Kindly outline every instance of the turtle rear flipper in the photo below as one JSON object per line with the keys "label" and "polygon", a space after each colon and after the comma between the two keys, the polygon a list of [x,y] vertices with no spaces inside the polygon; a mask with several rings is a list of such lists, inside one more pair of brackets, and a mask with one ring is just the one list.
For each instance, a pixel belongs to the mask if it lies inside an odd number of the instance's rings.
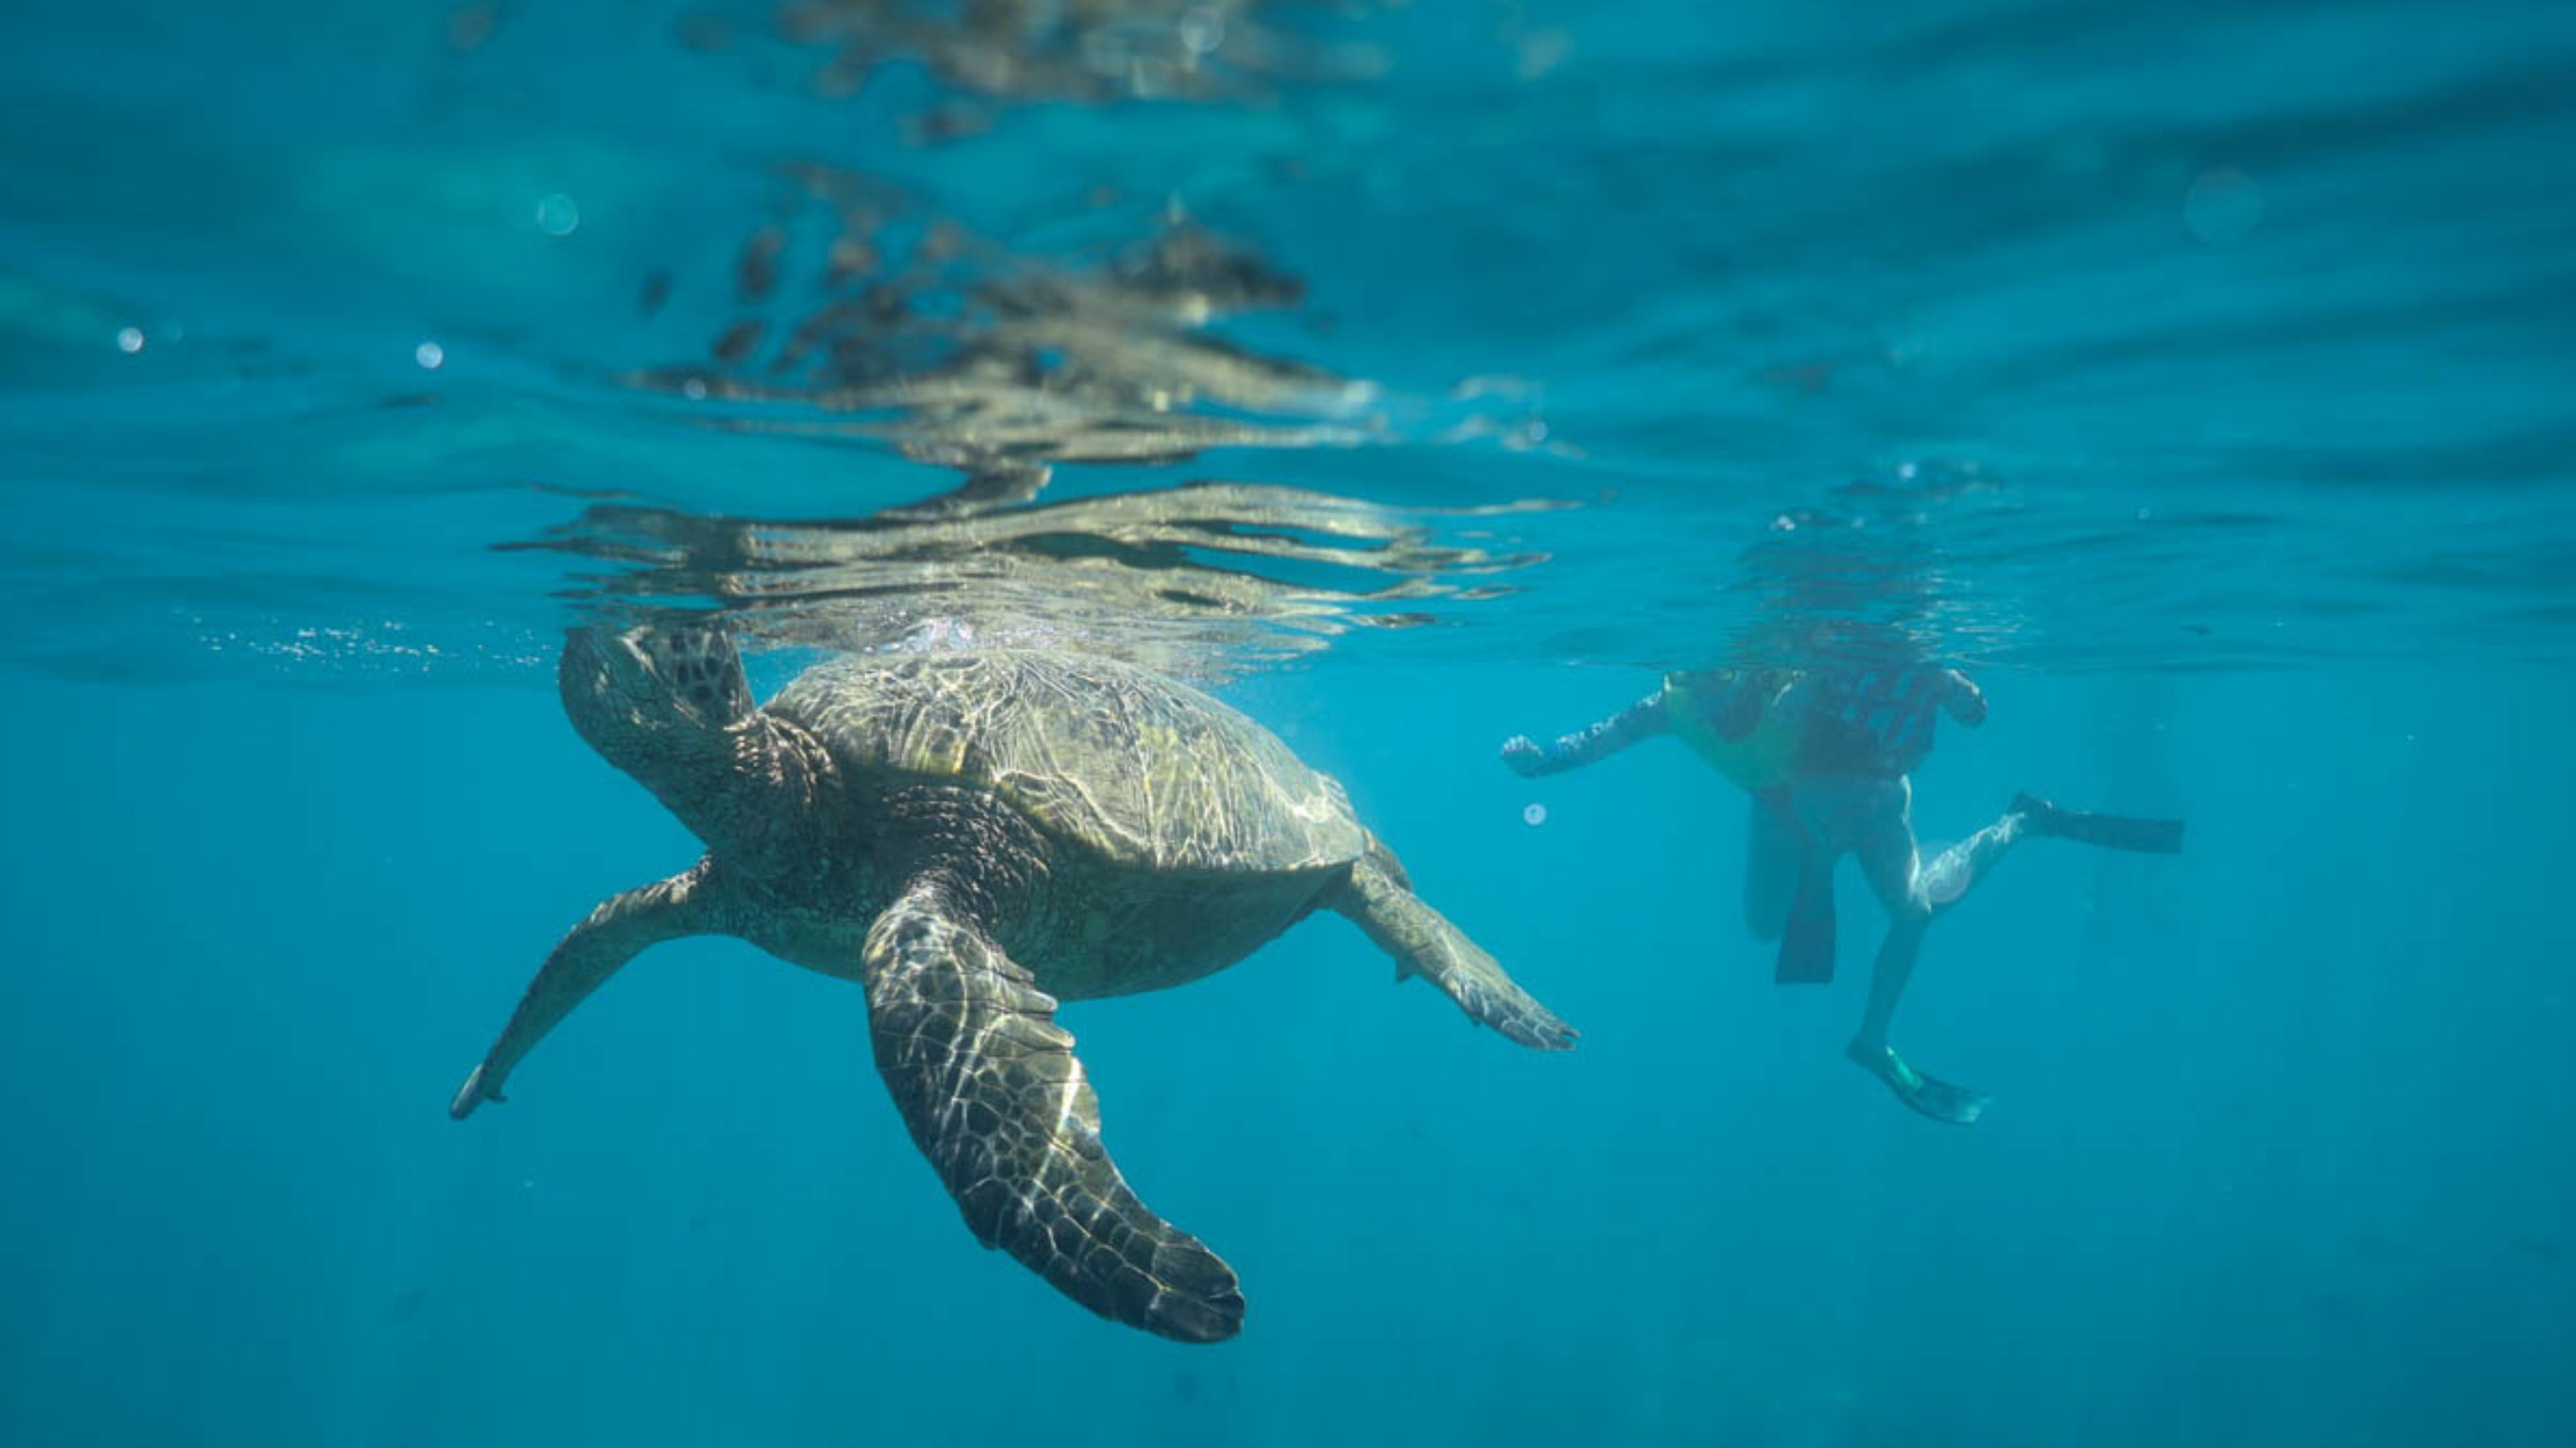
{"label": "turtle rear flipper", "polygon": [[1472,1020],[1491,1027],[1517,1042],[1541,1050],[1570,1048],[1578,1034],[1518,985],[1497,961],[1413,893],[1398,861],[1383,845],[1371,840],[1369,852],[1353,866],[1348,881],[1325,902],[1357,923],[1368,936],[1397,960],[1398,979],[1420,974],[1449,995]]}
{"label": "turtle rear flipper", "polygon": [[931,1162],[980,1242],[1006,1250],[1068,1296],[1103,1316],[1182,1341],[1217,1342],[1239,1332],[1245,1308],[1234,1272],[1202,1243],[1152,1213],[1130,1189],[1101,1143],[1097,1102],[1067,1033],[1051,1019],[1056,1004],[968,918],[952,911],[936,886],[918,886],[876,920],[865,941],[863,956],[875,1060],[914,1140]]}

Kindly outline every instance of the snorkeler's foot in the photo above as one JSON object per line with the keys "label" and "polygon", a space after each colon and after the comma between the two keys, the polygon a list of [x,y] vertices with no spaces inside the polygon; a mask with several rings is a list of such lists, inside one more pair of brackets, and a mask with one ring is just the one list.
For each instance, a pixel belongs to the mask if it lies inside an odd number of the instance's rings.
{"label": "snorkeler's foot", "polygon": [[2031,833],[2062,838],[2098,847],[2145,853],[2173,854],[2181,851],[2184,822],[2179,820],[2135,818],[2067,810],[2025,792],[2014,795],[2010,811],[2023,817]]}
{"label": "snorkeler's foot", "polygon": [[1846,1048],[1847,1057],[1887,1085],[1908,1107],[1935,1120],[1963,1126],[1976,1124],[1991,1101],[1991,1096],[1925,1075],[1903,1061],[1891,1048],[1881,1046],[1871,1050],[1856,1040]]}

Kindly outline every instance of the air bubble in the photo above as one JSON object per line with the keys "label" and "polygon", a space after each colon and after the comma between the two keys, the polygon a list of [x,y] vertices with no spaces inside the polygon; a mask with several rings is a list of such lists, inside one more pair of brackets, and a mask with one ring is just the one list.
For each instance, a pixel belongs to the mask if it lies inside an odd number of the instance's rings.
{"label": "air bubble", "polygon": [[435,340],[425,340],[417,345],[413,353],[416,364],[424,370],[437,370],[444,364],[444,348]]}
{"label": "air bubble", "polygon": [[1534,802],[1525,806],[1520,814],[1526,826],[1535,827],[1544,825],[1548,817],[1548,809],[1542,804]]}
{"label": "air bubble", "polygon": [[146,340],[144,334],[138,327],[129,326],[119,329],[115,336],[115,342],[120,351],[129,355],[138,353],[143,349]]}
{"label": "air bubble", "polygon": [[560,237],[567,236],[576,230],[580,221],[579,209],[573,199],[561,193],[551,193],[540,199],[536,212],[536,222],[539,228],[550,236]]}

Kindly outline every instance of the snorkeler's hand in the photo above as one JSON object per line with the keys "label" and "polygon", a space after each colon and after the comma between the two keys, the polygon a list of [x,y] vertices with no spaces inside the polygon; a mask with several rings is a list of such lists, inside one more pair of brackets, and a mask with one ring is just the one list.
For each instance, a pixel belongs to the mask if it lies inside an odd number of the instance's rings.
{"label": "snorkeler's hand", "polygon": [[1502,759],[1515,773],[1525,777],[1534,777],[1543,772],[1546,757],[1545,752],[1536,742],[1526,735],[1517,735],[1506,741],[1501,748]]}
{"label": "snorkeler's hand", "polygon": [[1963,673],[1954,669],[1947,671],[1948,688],[1944,701],[1945,707],[1955,720],[1965,727],[1977,727],[1988,715],[1988,704],[1980,688]]}

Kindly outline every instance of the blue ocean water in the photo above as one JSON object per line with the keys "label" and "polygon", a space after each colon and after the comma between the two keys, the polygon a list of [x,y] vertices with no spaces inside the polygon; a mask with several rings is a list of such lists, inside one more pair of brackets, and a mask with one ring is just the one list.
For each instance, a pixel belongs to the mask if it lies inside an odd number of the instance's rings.
{"label": "blue ocean water", "polygon": [[[0,1069],[0,1442],[36,1445],[894,1443],[2560,1444],[2576,1433],[2576,990],[2564,977],[2568,711],[2576,705],[2576,11],[2534,4],[1346,5],[115,3],[0,16],[0,487],[6,487]],[[1095,1318],[965,1231],[877,1081],[860,994],[718,938],[662,945],[597,996],[469,1122],[442,1109],[555,939],[602,896],[688,865],[688,832],[568,727],[552,671],[568,623],[718,613],[768,690],[817,653],[1004,642],[1129,658],[1211,687],[1336,778],[1432,900],[1584,1034],[1565,1056],[1514,1049],[1326,917],[1186,990],[1065,1005],[1129,1180],[1242,1273],[1250,1318],[1233,1342],[1185,1347]],[[1834,985],[1783,989],[1742,921],[1746,800],[1672,740],[1542,781],[1500,767],[1501,740],[1581,729],[1683,667],[1804,662],[1855,636],[1958,661],[1993,706],[1981,728],[1945,727],[1913,786],[1927,846],[1967,836],[2018,791],[2190,823],[2177,858],[2031,841],[1930,934],[1895,1036],[1913,1061],[1996,1097],[1969,1130],[1918,1118],[1842,1059],[1883,922],[1846,865]]]}

